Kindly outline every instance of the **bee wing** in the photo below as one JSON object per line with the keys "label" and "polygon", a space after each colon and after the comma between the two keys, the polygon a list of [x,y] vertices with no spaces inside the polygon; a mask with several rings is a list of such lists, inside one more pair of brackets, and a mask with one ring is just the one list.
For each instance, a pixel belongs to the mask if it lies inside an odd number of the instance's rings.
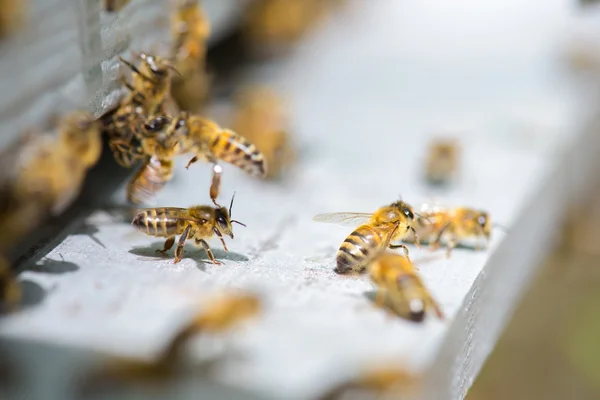
{"label": "bee wing", "polygon": [[363,224],[369,221],[372,216],[372,213],[339,212],[337,213],[325,213],[316,215],[313,220],[318,222],[338,224],[344,226],[355,226]]}

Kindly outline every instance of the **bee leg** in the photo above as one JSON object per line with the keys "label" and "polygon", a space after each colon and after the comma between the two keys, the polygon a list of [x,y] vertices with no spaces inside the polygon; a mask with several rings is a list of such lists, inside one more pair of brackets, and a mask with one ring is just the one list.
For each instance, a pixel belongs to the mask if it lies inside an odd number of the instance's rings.
{"label": "bee leg", "polygon": [[408,246],[406,246],[402,244],[396,245],[392,245],[390,244],[389,248],[391,249],[395,249],[402,248],[405,254],[406,258],[410,261],[409,255],[409,251],[407,247]]}
{"label": "bee leg", "polygon": [[177,263],[182,260],[184,245],[190,230],[190,226],[188,225],[180,237],[178,241],[178,244],[175,251],[175,258],[173,264]]}
{"label": "bee leg", "polygon": [[383,290],[378,290],[376,294],[375,303],[377,307],[383,308],[385,305],[385,294]]}
{"label": "bee leg", "polygon": [[189,169],[190,166],[194,163],[198,161],[198,156],[194,156],[187,164],[185,168],[188,169]]}
{"label": "bee leg", "polygon": [[206,241],[202,239],[199,239],[195,242],[201,244],[205,250],[209,258],[213,264],[218,265],[222,265],[222,263],[216,260],[213,253],[208,244]]}
{"label": "bee leg", "polygon": [[222,244],[224,249],[228,252],[228,249],[225,242],[223,237],[220,231],[215,227],[214,230],[215,233],[219,238]]}
{"label": "bee leg", "polygon": [[456,236],[453,236],[448,242],[446,252],[446,257],[449,258],[450,258],[452,250],[456,247],[458,241],[457,240]]}
{"label": "bee leg", "polygon": [[160,253],[164,256],[168,255],[166,253],[166,252],[171,249],[174,244],[175,240],[175,236],[171,236],[173,237],[169,237],[165,242],[162,251],[161,249],[157,249],[156,252]]}
{"label": "bee leg", "polygon": [[414,243],[419,249],[421,248],[420,241],[420,240],[414,227],[412,226],[411,225],[409,229],[413,232],[414,238]]}
{"label": "bee leg", "polygon": [[143,79],[148,82],[152,83],[156,83],[153,79],[143,74],[135,65],[119,56],[118,57],[119,61],[126,65],[127,67],[131,69],[132,72],[138,75]]}
{"label": "bee leg", "polygon": [[215,206],[220,207],[220,205],[216,201],[217,196],[218,198],[220,188],[222,171],[222,167],[218,164],[213,164],[213,171],[212,182],[210,188],[210,197],[213,202]]}
{"label": "bee leg", "polygon": [[435,250],[435,249],[439,248],[441,241],[441,239],[446,230],[450,227],[451,223],[452,222],[449,222],[441,228],[436,238],[432,242],[430,247]]}

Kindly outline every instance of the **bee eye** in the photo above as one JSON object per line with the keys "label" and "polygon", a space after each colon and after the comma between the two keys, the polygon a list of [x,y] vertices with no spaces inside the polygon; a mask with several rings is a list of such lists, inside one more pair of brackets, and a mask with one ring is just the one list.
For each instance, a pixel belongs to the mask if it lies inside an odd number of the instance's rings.
{"label": "bee eye", "polygon": [[404,215],[408,218],[410,219],[414,219],[414,215],[410,209],[404,208],[403,211]]}
{"label": "bee eye", "polygon": [[478,222],[481,226],[485,226],[486,224],[486,218],[483,216],[479,216],[478,218]]}

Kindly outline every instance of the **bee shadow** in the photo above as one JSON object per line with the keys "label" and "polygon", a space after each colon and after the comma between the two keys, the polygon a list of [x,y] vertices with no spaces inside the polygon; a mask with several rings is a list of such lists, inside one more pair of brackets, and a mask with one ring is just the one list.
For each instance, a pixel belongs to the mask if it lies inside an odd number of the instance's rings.
{"label": "bee shadow", "polygon": [[[164,241],[160,241],[152,244],[148,247],[135,247],[128,251],[129,253],[144,257],[148,257],[156,260],[173,259],[174,255],[173,253],[176,245],[167,252],[168,256],[167,258],[157,251],[163,249]],[[204,250],[189,244],[184,247],[184,255],[183,259],[189,258],[196,262],[197,269],[204,270],[205,264],[212,264]],[[230,260],[230,261],[241,262],[249,261],[248,257],[242,254],[234,252],[227,252],[221,249],[215,248],[211,248],[212,251],[217,261]],[[202,261],[202,266],[197,262]]]}
{"label": "bee shadow", "polygon": [[43,273],[52,274],[61,274],[65,273],[74,272],[80,269],[78,265],[72,262],[61,260],[57,260],[48,258],[44,258],[41,262],[36,263],[28,264],[23,267],[26,270]]}
{"label": "bee shadow", "polygon": [[30,308],[36,306],[42,302],[46,297],[46,290],[33,281],[28,280],[20,281],[22,293],[22,298],[20,304],[20,309]]}

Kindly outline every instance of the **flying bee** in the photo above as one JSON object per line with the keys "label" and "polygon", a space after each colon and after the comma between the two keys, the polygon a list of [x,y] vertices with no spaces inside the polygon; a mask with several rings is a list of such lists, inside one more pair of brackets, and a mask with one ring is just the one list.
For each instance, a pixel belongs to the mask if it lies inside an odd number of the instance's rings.
{"label": "flying bee", "polygon": [[354,213],[348,212],[319,214],[313,218],[316,222],[335,223],[348,226],[361,225],[352,232],[341,245],[337,253],[336,261],[337,265],[334,271],[339,274],[345,274],[351,272],[362,272],[370,262],[388,248],[402,248],[408,258],[408,248],[402,244],[391,244],[391,242],[405,238],[412,231],[414,238],[414,244],[419,245],[419,238],[413,226],[415,216],[412,207],[403,201],[398,201],[388,206],[384,206],[373,213]]}
{"label": "flying bee", "polygon": [[266,87],[250,87],[242,90],[236,95],[236,103],[237,111],[232,125],[232,129],[251,141],[264,154],[268,167],[266,178],[270,179],[277,178],[280,174],[283,168],[295,161],[295,155],[289,135],[286,129],[287,117],[280,98],[270,89]]}
{"label": "flying bee", "polygon": [[376,300],[378,307],[388,305],[391,310],[399,316],[415,322],[420,322],[424,320],[427,309],[432,309],[440,320],[444,318],[440,308],[427,289],[409,259],[402,255],[386,251],[374,260],[368,267],[371,280],[377,285],[378,289]]}
{"label": "flying bee", "polygon": [[178,263],[183,255],[183,248],[186,240],[193,239],[197,245],[202,245],[212,263],[218,265],[223,264],[216,260],[208,244],[204,239],[216,235],[220,240],[224,249],[228,251],[223,235],[227,235],[233,239],[232,223],[236,223],[245,227],[243,223],[231,219],[231,211],[235,193],[230,204],[229,211],[226,207],[196,206],[187,209],[170,207],[145,209],[141,210],[132,221],[132,225],[141,231],[151,236],[167,238],[163,249],[156,251],[165,254],[175,244],[175,235],[181,235],[175,253],[174,263]]}
{"label": "flying bee", "polygon": [[188,111],[197,111],[207,98],[210,87],[210,78],[205,67],[207,40],[210,34],[210,24],[198,1],[194,0],[181,0],[171,18],[171,32],[174,42],[172,59],[175,67],[181,74],[173,76],[172,89],[172,95],[181,109]]}
{"label": "flying bee", "polygon": [[427,155],[425,169],[426,180],[433,185],[442,185],[450,183],[458,174],[459,162],[459,150],[458,143],[454,140],[444,140],[440,139],[435,141],[431,144]]}
{"label": "flying bee", "polygon": [[184,325],[171,339],[168,344],[155,360],[145,361],[118,358],[112,359],[100,370],[87,379],[86,383],[90,389],[95,389],[94,385],[110,381],[114,381],[160,383],[176,375],[184,363],[184,353],[185,347],[191,338],[200,334],[220,334],[229,331],[249,319],[257,317],[262,308],[262,300],[257,294],[246,292],[236,293],[232,292],[219,295],[212,299]]}
{"label": "flying bee", "polygon": [[196,115],[190,115],[186,120],[188,132],[185,149],[198,154],[188,162],[186,168],[200,159],[203,159],[211,162],[215,159],[223,160],[241,169],[245,172],[252,176],[263,177],[267,174],[267,163],[264,156],[257,147],[246,138],[231,130],[221,128],[214,122]]}
{"label": "flying bee", "polygon": [[[318,398],[321,400],[331,400],[344,399],[346,395],[352,393],[357,394],[361,391],[364,397],[368,391],[369,396],[360,398],[370,398],[374,395],[380,396],[393,394],[395,399],[413,398],[409,396],[414,395],[419,390],[420,380],[419,376],[414,375],[402,367],[391,365],[382,365],[380,366],[372,367],[362,372],[359,376],[333,388],[323,395]],[[402,396],[409,395],[406,398]]]}
{"label": "flying bee", "polygon": [[433,249],[438,248],[443,240],[446,242],[447,252],[447,257],[449,257],[453,248],[460,244],[464,244],[468,240],[475,240],[474,249],[478,251],[481,246],[480,241],[483,237],[486,243],[485,248],[491,237],[492,226],[502,227],[498,225],[493,225],[487,212],[466,207],[446,208],[436,206],[432,206],[425,204],[422,208],[418,217],[415,225],[417,232],[424,242],[428,242]]}

